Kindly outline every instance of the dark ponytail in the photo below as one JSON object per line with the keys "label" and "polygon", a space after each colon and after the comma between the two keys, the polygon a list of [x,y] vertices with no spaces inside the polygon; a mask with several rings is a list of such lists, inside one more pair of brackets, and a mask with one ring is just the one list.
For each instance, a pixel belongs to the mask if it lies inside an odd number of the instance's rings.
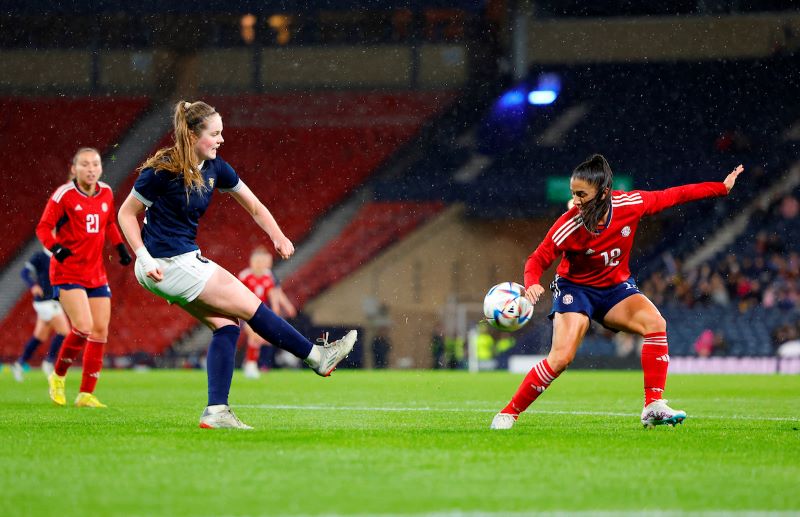
{"label": "dark ponytail", "polygon": [[611,209],[611,191],[613,174],[607,161],[601,154],[594,154],[575,168],[572,174],[572,179],[579,179],[597,188],[597,195],[590,201],[582,204],[580,211],[584,226],[591,232],[596,232],[601,218]]}

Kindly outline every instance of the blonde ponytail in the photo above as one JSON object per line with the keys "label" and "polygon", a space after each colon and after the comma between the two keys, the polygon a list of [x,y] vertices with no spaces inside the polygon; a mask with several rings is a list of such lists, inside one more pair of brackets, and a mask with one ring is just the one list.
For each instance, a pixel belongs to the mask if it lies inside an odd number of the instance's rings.
{"label": "blonde ponytail", "polygon": [[211,116],[217,113],[214,108],[202,101],[190,102],[181,100],[175,106],[173,120],[173,134],[174,144],[170,147],[160,149],[139,167],[139,171],[151,167],[157,170],[167,171],[182,176],[187,193],[192,189],[202,190],[206,188],[202,175],[199,170],[199,163],[193,145],[192,136],[199,137],[206,125],[206,120]]}

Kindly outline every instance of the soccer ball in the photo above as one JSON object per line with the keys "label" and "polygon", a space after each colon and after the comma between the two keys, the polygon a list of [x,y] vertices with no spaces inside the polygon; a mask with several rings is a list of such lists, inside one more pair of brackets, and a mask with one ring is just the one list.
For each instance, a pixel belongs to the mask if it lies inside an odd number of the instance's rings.
{"label": "soccer ball", "polygon": [[525,291],[523,286],[514,282],[504,282],[491,288],[484,298],[484,313],[490,325],[502,331],[514,331],[525,325],[531,318],[533,311],[533,306],[524,295]]}

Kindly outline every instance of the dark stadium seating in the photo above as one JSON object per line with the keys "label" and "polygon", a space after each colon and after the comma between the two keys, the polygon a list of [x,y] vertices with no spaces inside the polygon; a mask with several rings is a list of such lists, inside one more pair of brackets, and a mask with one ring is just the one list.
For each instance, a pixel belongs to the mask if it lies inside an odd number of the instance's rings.
{"label": "dark stadium seating", "polygon": [[[577,164],[593,152],[605,154],[617,175],[632,176],[634,189],[660,189],[677,184],[718,179],[740,162],[752,167],[760,165],[768,170],[762,181],[772,181],[789,159],[797,155],[798,146],[783,141],[783,133],[800,115],[799,110],[776,103],[762,103],[759,99],[787,97],[797,86],[790,78],[792,63],[777,58],[760,61],[643,64],[619,64],[534,67],[529,84],[534,84],[540,73],[556,73],[562,81],[559,98],[550,106],[530,106],[522,100],[518,106],[502,108],[502,99],[486,111],[483,122],[475,128],[475,143],[453,145],[453,141],[442,141],[437,150],[398,180],[382,183],[376,193],[382,199],[455,199],[466,201],[481,217],[539,216],[562,208],[546,201],[547,176],[568,175]],[[471,181],[461,185],[452,175],[467,162],[478,151],[492,159],[492,164]],[[578,105],[586,109],[560,138],[546,144],[536,143],[545,131]],[[743,189],[736,199],[746,199],[751,191]],[[516,87],[525,92],[531,87],[523,84]]]}

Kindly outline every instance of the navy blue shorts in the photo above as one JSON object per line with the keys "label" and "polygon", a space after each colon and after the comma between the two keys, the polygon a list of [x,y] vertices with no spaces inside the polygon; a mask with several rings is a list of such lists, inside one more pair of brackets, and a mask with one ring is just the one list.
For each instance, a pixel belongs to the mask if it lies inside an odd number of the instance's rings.
{"label": "navy blue shorts", "polygon": [[555,313],[581,312],[585,314],[590,318],[602,324],[607,313],[617,304],[628,297],[640,293],[633,277],[617,285],[606,288],[595,288],[576,284],[565,279],[557,276],[550,286],[553,293],[553,308],[548,318],[553,319]]}
{"label": "navy blue shorts", "polygon": [[60,290],[65,290],[80,289],[86,291],[88,298],[99,298],[104,297],[111,298],[111,291],[108,284],[101,286],[92,288],[88,288],[79,284],[61,284],[53,286],[53,298],[57,300],[59,299]]}

